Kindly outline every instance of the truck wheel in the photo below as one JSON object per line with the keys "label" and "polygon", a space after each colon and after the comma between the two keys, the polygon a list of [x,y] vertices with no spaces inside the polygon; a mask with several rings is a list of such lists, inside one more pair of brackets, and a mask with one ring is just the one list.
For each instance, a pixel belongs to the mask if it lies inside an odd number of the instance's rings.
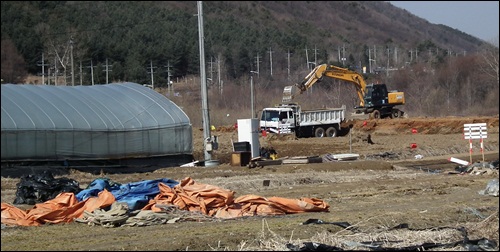
{"label": "truck wheel", "polygon": [[337,129],[334,127],[329,127],[326,131],[326,136],[329,137],[336,137],[337,135]]}
{"label": "truck wheel", "polygon": [[325,136],[325,132],[324,128],[320,127],[319,127],[315,129],[315,137],[323,137]]}
{"label": "truck wheel", "polygon": [[380,117],[380,111],[376,110],[375,110],[371,113],[370,114],[370,118],[375,119],[379,119]]}
{"label": "truck wheel", "polygon": [[393,109],[391,115],[391,117],[395,119],[396,118],[400,118],[401,116],[401,111],[400,111],[397,109]]}

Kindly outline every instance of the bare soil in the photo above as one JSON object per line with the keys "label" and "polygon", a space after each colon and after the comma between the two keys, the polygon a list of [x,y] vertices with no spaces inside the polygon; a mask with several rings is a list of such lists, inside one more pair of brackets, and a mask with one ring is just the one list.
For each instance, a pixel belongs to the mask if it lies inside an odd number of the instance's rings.
{"label": "bare soil", "polygon": [[[349,240],[356,240],[354,235],[335,225],[300,225],[308,219],[319,219],[326,222],[347,222],[373,232],[362,237],[363,241],[384,239],[373,235],[374,231],[405,223],[414,229],[419,229],[448,226],[453,227],[466,227],[470,239],[488,238],[498,242],[498,214],[499,198],[480,194],[491,180],[499,177],[497,169],[485,169],[484,173],[478,175],[457,173],[456,169],[459,165],[447,160],[452,157],[474,162],[492,162],[499,159],[499,117],[491,117],[403,118],[399,119],[357,120],[348,122],[354,126],[349,134],[345,130],[342,136],[334,138],[296,138],[292,135],[281,135],[269,134],[259,139],[261,147],[273,147],[278,154],[278,158],[322,156],[326,154],[338,154],[353,153],[361,155],[358,160],[299,164],[285,164],[251,168],[244,166],[231,166],[232,142],[238,142],[238,133],[232,126],[218,127],[210,134],[218,136],[219,148],[212,152],[212,159],[219,160],[220,165],[213,167],[168,167],[149,172],[126,174],[104,174],[96,175],[76,170],[64,176],[79,181],[82,188],[96,178],[104,176],[120,183],[128,183],[147,179],[168,178],[179,180],[189,177],[200,183],[210,184],[235,191],[237,196],[252,194],[268,197],[273,196],[292,198],[314,197],[326,201],[330,206],[329,212],[304,213],[275,217],[250,217],[231,220],[213,220],[191,221],[143,227],[123,227],[109,228],[78,223],[47,225],[40,227],[6,227],[1,230],[1,250],[287,250],[286,243],[300,244],[306,241],[312,241],[335,244],[334,237],[347,236]],[[474,140],[471,154],[468,140],[463,139],[463,124],[487,122],[488,134],[481,153],[479,140]],[[20,179],[2,177],[1,192],[2,202],[12,203],[15,198],[16,184]],[[195,128],[193,132],[194,144],[194,156],[196,160],[204,160],[202,130]],[[413,244],[437,241],[438,237],[425,238],[414,233],[404,238],[416,240]],[[269,180],[269,186],[263,186],[263,180]],[[373,144],[367,142],[369,134]],[[453,250],[466,250],[454,247]]]}

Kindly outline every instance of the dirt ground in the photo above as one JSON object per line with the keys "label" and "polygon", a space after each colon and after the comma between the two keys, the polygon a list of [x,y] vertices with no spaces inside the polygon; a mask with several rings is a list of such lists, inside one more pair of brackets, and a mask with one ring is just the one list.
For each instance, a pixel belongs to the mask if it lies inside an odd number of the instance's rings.
{"label": "dirt ground", "polygon": [[[499,197],[479,194],[491,180],[499,178],[498,169],[484,168],[482,174],[460,173],[456,171],[458,164],[448,161],[449,157],[475,162],[491,162],[499,160],[499,117],[469,117],[380,119],[366,121],[360,120],[348,122],[354,126],[350,133],[344,132],[342,136],[334,138],[305,138],[297,139],[291,135],[268,134],[259,138],[261,147],[273,147],[278,154],[278,158],[323,156],[327,154],[360,154],[357,160],[314,163],[270,165],[261,167],[231,166],[232,141],[238,142],[238,133],[230,126],[217,128],[210,134],[218,136],[219,148],[212,152],[212,159],[219,160],[220,165],[213,167],[171,167],[143,173],[95,175],[80,171],[74,171],[64,176],[78,181],[83,189],[93,180],[104,176],[122,184],[148,179],[167,178],[180,180],[190,176],[197,182],[214,185],[237,192],[235,196],[251,194],[267,197],[276,196],[296,199],[308,197],[324,200],[331,206],[328,212],[303,213],[274,217],[248,217],[231,220],[214,220],[208,219],[142,227],[123,227],[109,228],[78,223],[47,225],[40,227],[1,227],[1,250],[260,250],[292,250],[286,243],[299,245],[309,241],[332,245],[348,250],[367,249],[349,246],[337,239],[344,237],[349,241],[384,241],[388,247],[394,239],[401,241],[392,247],[402,246],[401,240],[406,240],[408,245],[437,242],[443,242],[444,233],[435,234],[425,237],[423,233],[416,231],[403,237],[385,233],[389,228],[402,224],[408,224],[413,230],[446,227],[465,227],[470,239],[486,238],[498,242],[498,217]],[[487,122],[487,137],[484,141],[484,152],[480,151],[480,140],[473,140],[473,149],[470,155],[469,141],[463,138],[463,124]],[[1,192],[2,202],[12,203],[15,197],[16,185],[19,179],[2,177]],[[300,225],[310,219],[318,219],[324,222],[347,222],[366,231],[359,235],[335,225]],[[193,131],[195,160],[203,160],[203,131],[195,127]],[[466,247],[455,246],[450,250],[466,250]],[[446,242],[460,240],[457,236],[453,236]],[[264,187],[264,180],[269,180],[269,185]],[[367,143],[368,134],[373,143]]]}

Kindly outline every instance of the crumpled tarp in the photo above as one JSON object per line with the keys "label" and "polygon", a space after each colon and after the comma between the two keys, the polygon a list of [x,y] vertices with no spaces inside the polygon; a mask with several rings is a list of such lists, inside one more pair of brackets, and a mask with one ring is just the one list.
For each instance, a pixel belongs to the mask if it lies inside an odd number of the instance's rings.
{"label": "crumpled tarp", "polygon": [[79,186],[78,182],[74,180],[66,178],[54,178],[52,174],[48,171],[43,171],[42,173],[30,174],[22,176],[19,183],[17,185],[16,197],[13,204],[22,204],[35,205],[33,204],[44,202],[54,198],[59,194],[63,192],[68,192],[77,193],[82,190]]}
{"label": "crumpled tarp", "polygon": [[[235,192],[211,185],[198,183],[189,177],[174,186],[172,180],[155,180],[158,185],[158,193],[141,209],[161,212],[163,208],[159,205],[171,204],[182,210],[197,211],[207,215],[219,218],[233,218],[245,216],[264,215],[278,215],[307,212],[325,212],[329,211],[329,205],[325,201],[313,198],[290,199],[279,197],[263,197],[255,195],[244,195],[234,199]],[[1,204],[1,223],[8,224],[30,226],[36,226],[46,223],[70,222],[76,218],[82,218],[84,211],[92,212],[97,209],[110,207],[118,199],[104,187],[102,191],[83,192],[80,196],[86,195],[84,200],[79,202],[76,196],[72,193],[62,193],[52,200],[38,204],[32,209],[24,211],[6,203]],[[152,191],[142,191],[150,196]],[[122,198],[126,200],[127,196]]]}
{"label": "crumpled tarp", "polygon": [[158,184],[162,183],[172,188],[180,182],[171,179],[165,178],[160,179],[146,180],[124,184],[115,183],[106,178],[99,178],[92,181],[86,189],[79,192],[76,196],[79,201],[82,201],[90,197],[99,195],[97,194],[105,189],[112,193],[118,202],[126,202],[130,210],[140,209],[147,204],[149,200],[159,193],[159,188]]}
{"label": "crumpled tarp", "polygon": [[290,199],[279,197],[270,197],[268,198],[255,195],[243,195],[233,200],[235,192],[211,185],[196,183],[192,178],[188,177],[181,181],[179,185],[172,188],[164,185],[160,184],[160,193],[143,208],[143,210],[161,211],[161,208],[154,207],[157,204],[172,204],[178,206],[180,210],[198,211],[210,216],[221,218],[232,218],[245,216],[264,215],[278,215],[307,212],[317,212],[328,211],[329,206],[325,201],[314,198]]}
{"label": "crumpled tarp", "polygon": [[93,197],[79,202],[76,198],[74,193],[68,192],[61,193],[54,198],[43,203],[36,204],[32,209],[24,210],[18,208],[8,203],[1,203],[1,223],[9,225],[34,226],[39,226],[46,223],[50,223],[54,224],[67,222],[66,223],[72,222],[75,219],[83,216],[84,211],[94,211],[95,209],[104,208],[110,206],[115,200],[114,196],[108,191],[105,190],[100,192],[97,197]]}

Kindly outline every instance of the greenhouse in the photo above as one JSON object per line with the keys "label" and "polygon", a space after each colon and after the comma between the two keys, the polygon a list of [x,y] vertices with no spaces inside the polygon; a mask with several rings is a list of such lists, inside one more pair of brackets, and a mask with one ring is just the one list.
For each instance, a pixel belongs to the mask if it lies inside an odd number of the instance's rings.
{"label": "greenhouse", "polygon": [[84,86],[19,85],[11,84],[1,84],[1,153],[2,165],[30,161],[62,161],[66,162],[101,160],[121,160],[140,159],[146,162],[156,157],[168,157],[181,163],[192,160],[193,147],[192,134],[192,126],[188,117],[177,105],[161,94],[147,87],[133,83],[117,83],[113,84]]}

